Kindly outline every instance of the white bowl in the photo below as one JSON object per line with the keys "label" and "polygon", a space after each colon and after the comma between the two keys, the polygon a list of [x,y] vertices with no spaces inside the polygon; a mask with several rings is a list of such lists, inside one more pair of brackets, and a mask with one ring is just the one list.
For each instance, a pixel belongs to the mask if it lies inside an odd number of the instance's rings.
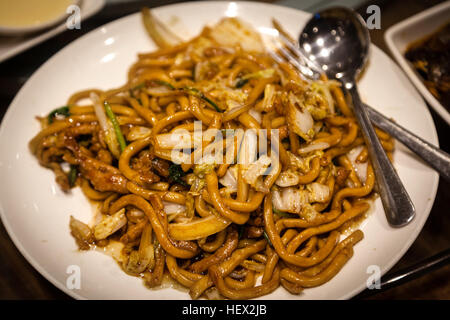
{"label": "white bowl", "polygon": [[[64,10],[57,16],[49,20],[47,20],[41,23],[29,25],[21,26],[10,26],[0,25],[0,35],[7,36],[22,36],[28,34],[37,32],[51,27],[59,22],[61,22],[64,18],[68,17],[68,13]],[[68,6],[73,5],[77,5],[79,2],[79,0],[71,0]]]}
{"label": "white bowl", "polygon": [[406,74],[429,104],[449,125],[450,123],[450,114],[446,109],[430,92],[425,86],[421,77],[414,69],[408,60],[403,56],[409,44],[435,32],[440,27],[449,22],[450,14],[450,0],[438,5],[409,18],[389,28],[385,34],[385,40],[394,57]]}

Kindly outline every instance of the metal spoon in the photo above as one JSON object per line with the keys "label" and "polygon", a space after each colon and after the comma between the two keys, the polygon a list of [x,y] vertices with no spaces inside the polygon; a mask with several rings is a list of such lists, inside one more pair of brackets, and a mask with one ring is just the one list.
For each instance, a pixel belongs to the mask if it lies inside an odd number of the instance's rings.
{"label": "metal spoon", "polygon": [[378,127],[388,133],[403,144],[420,157],[438,172],[440,176],[450,182],[450,155],[444,151],[436,147],[388,118],[369,106],[365,104],[371,121]]}
{"label": "metal spoon", "polygon": [[415,215],[415,208],[410,198],[396,172],[383,149],[381,144],[370,121],[368,113],[359,96],[356,85],[356,78],[367,62],[370,44],[370,38],[369,33],[362,18],[351,9],[337,7],[324,10],[315,14],[306,25],[299,37],[299,45],[309,67],[315,70],[325,72],[329,78],[339,80],[348,91],[352,99],[354,112],[364,137],[376,176],[378,189],[383,205],[387,220],[391,226],[400,227],[409,223]]}

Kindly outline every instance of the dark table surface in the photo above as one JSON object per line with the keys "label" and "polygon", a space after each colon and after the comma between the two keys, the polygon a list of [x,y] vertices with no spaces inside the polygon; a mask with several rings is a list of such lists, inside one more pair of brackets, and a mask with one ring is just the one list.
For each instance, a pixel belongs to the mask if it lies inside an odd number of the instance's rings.
{"label": "dark table surface", "polygon": [[[86,21],[82,21],[82,29],[67,31],[19,55],[0,64],[0,120],[2,119],[10,103],[18,91],[31,75],[48,59],[66,45],[77,38],[99,26],[125,15],[138,11],[144,5],[154,7],[180,1],[168,1],[155,0],[151,1],[139,1],[128,3],[112,3],[106,6],[100,13]],[[55,287],[36,271],[19,252],[10,239],[3,225],[0,222],[0,299],[69,299],[71,298]],[[440,179],[436,198],[429,217],[423,229],[415,242],[398,263],[390,270],[389,274],[403,269],[444,250],[450,248],[450,219],[449,214],[450,184]],[[382,291],[373,290],[357,297],[361,299],[450,299],[450,264],[401,285]],[[389,53],[383,38],[384,33],[388,27],[408,17],[424,10],[440,2],[435,0],[419,0],[407,1],[395,0],[393,1],[374,1],[381,9],[381,30],[371,30],[372,41],[385,52]],[[450,153],[450,127],[430,108],[438,133],[441,148]],[[357,8],[364,17],[367,5]]]}

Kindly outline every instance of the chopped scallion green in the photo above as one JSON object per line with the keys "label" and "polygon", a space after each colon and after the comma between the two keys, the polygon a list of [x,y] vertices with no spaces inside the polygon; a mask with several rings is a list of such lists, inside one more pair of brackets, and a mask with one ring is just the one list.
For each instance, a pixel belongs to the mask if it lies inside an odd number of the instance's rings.
{"label": "chopped scallion green", "polygon": [[190,94],[204,100],[212,106],[218,112],[222,112],[224,111],[220,109],[217,104],[207,97],[206,97],[204,93],[197,89],[192,87],[186,87],[182,89],[189,94]]}
{"label": "chopped scallion green", "polygon": [[59,116],[63,116],[66,117],[70,116],[70,111],[69,106],[64,106],[51,111],[47,118],[48,120],[48,124],[52,124],[55,117]]}
{"label": "chopped scallion green", "polygon": [[112,110],[111,106],[105,100],[104,104],[106,113],[112,124],[114,129],[115,134],[121,150],[122,153],[125,148],[126,148],[126,142],[116,117]]}
{"label": "chopped scallion green", "polygon": [[273,245],[269,237],[266,232],[265,230],[263,234],[268,243],[272,248],[273,246]]}
{"label": "chopped scallion green", "polygon": [[70,187],[73,187],[75,184],[77,177],[78,171],[76,166],[72,165],[70,167],[69,176],[68,174],[69,183]]}

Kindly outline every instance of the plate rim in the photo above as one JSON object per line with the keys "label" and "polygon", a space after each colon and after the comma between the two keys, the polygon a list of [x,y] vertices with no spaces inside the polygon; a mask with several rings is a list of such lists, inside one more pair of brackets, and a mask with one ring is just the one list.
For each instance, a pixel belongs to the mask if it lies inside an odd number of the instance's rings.
{"label": "plate rim", "polygon": [[[18,250],[31,265],[47,280],[63,292],[75,299],[84,300],[89,299],[74,291],[67,288],[42,267],[36,259],[32,258],[13,231],[9,223],[1,202],[0,203],[0,217],[5,228],[9,236]],[[69,43],[53,55],[35,71],[17,93],[11,102],[0,124],[0,140],[4,132],[4,124],[11,116],[13,112],[11,106],[13,106],[22,92],[26,90],[31,81],[42,68],[51,63],[53,59],[64,51],[69,49],[79,41],[83,41],[88,37],[101,31],[102,28],[108,27],[132,16],[139,15],[138,11],[101,25]],[[391,259],[391,263],[387,264],[382,268],[381,272],[382,276],[396,264],[416,240],[428,218],[435,201],[436,196],[439,183],[439,175],[433,170],[433,187],[431,191],[432,201],[428,201],[422,214],[426,214],[426,219],[420,224],[412,231],[413,236],[408,240],[400,251]],[[234,1],[191,1],[189,2],[177,3],[151,8],[154,10],[176,6],[188,6],[203,5],[207,4],[212,5],[222,5],[231,3]],[[311,15],[310,13],[297,9],[269,3],[258,3],[250,1],[239,1],[239,4],[251,6],[257,6],[276,7],[287,12],[294,12]],[[432,143],[438,144],[438,137],[436,128],[430,112],[424,103],[423,107],[426,111],[427,120],[432,124]],[[366,285],[362,284],[353,290],[334,299],[338,300],[350,299],[365,289]],[[381,49],[371,43],[372,47],[392,62],[399,73],[403,70]]]}

